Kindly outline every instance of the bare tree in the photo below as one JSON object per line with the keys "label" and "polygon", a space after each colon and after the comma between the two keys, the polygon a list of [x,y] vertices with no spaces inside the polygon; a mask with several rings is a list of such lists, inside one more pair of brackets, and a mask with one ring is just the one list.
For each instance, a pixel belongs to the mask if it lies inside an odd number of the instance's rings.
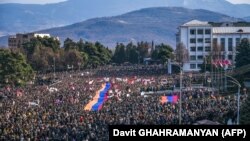
{"label": "bare tree", "polygon": [[214,42],[213,45],[211,52],[211,57],[212,55],[211,59],[213,60],[217,60],[221,59],[222,56],[221,55],[222,51],[221,53],[222,49],[221,45],[218,44]]}
{"label": "bare tree", "polygon": [[223,83],[222,77],[223,79],[222,69],[220,68],[220,64],[218,64],[218,60],[221,61],[222,59],[223,50],[221,45],[216,42],[213,42],[213,46],[211,52],[211,60],[212,64],[211,62],[212,67],[211,65],[212,71],[212,78],[214,82],[214,85],[218,87],[218,89],[220,89]]}
{"label": "bare tree", "polygon": [[189,53],[187,49],[186,48],[183,43],[179,43],[179,45],[178,43],[175,51],[175,59],[177,60],[175,60],[178,64],[179,62],[180,72],[180,91],[179,98],[180,96],[179,107],[179,124],[181,124],[182,116],[182,112],[181,114],[182,108],[182,84],[183,68],[183,64],[189,61]]}
{"label": "bare tree", "polygon": [[189,61],[189,53],[187,49],[183,43],[179,43],[176,48],[175,53],[175,58],[176,60],[175,61],[179,63],[181,65],[182,65],[187,62]]}

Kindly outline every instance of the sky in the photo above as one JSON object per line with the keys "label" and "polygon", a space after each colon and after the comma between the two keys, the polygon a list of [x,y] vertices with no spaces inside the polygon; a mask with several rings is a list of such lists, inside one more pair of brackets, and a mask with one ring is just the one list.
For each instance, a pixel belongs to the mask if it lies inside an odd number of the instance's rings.
{"label": "sky", "polygon": [[[66,1],[64,0],[0,0],[0,3],[19,3],[34,4],[43,4],[50,3],[54,3],[62,1]],[[241,3],[245,3],[250,4],[250,0],[226,0],[232,3],[238,4]]]}
{"label": "sky", "polygon": [[67,1],[65,0],[0,0],[0,3],[16,3],[31,4],[42,4],[51,3],[55,3],[63,1]]}
{"label": "sky", "polygon": [[226,0],[232,3],[236,3],[234,4],[239,3],[245,3],[250,4],[250,0]]}

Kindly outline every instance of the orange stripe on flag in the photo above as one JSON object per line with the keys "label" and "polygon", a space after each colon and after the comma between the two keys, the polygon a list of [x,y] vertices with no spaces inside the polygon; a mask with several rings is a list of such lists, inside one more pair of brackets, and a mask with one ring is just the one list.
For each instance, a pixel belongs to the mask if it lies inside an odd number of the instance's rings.
{"label": "orange stripe on flag", "polygon": [[160,99],[161,104],[167,103],[167,101],[168,101],[166,96],[161,96],[161,101]]}
{"label": "orange stripe on flag", "polygon": [[102,84],[101,90],[100,88],[98,91],[96,91],[95,95],[91,101],[85,106],[84,110],[90,111],[92,108],[92,106],[96,104],[98,100],[99,96],[99,93],[104,90],[105,86],[105,84]]}

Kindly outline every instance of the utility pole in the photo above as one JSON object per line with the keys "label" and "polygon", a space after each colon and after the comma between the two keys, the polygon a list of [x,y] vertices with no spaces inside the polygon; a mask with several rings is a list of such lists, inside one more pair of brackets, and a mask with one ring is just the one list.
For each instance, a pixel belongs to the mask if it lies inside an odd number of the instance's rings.
{"label": "utility pole", "polygon": [[241,84],[238,82],[240,81],[238,81],[234,78],[232,76],[226,75],[225,76],[230,78],[234,81],[230,81],[233,83],[237,85],[238,86],[237,99],[237,125],[239,125],[240,115],[240,92]]}
{"label": "utility pole", "polygon": [[183,67],[181,65],[173,64],[174,65],[178,67],[179,67],[180,71],[180,89],[179,104],[179,125],[183,124],[182,123],[182,83],[183,71]]}
{"label": "utility pole", "polygon": [[138,55],[137,62],[138,60],[137,68],[137,72],[138,74],[137,75],[139,76],[139,68],[140,60],[140,56],[139,51],[136,51]]}
{"label": "utility pole", "polygon": [[206,66],[207,62],[206,55],[205,57],[205,63],[204,61],[205,65],[205,73],[204,78],[205,76],[204,81],[206,87],[206,79],[207,75],[206,77],[207,68],[207,64]]}
{"label": "utility pole", "polygon": [[183,71],[181,67],[182,66],[178,66],[180,67],[180,95],[179,108],[179,125],[181,125],[182,121],[182,77]]}
{"label": "utility pole", "polygon": [[241,85],[238,85],[238,89],[237,100],[237,125],[239,125],[240,115],[240,91]]}
{"label": "utility pole", "polygon": [[54,82],[55,80],[55,57],[53,57],[54,67],[54,75],[53,73],[54,77]]}

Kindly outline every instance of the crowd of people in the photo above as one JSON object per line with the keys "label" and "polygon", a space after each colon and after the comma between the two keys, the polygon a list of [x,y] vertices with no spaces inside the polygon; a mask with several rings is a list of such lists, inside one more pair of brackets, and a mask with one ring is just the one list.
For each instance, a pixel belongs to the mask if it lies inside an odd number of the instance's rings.
{"label": "crowd of people", "polygon": [[[41,82],[23,87],[17,88],[9,86],[1,89],[0,92],[1,97],[0,102],[0,140],[10,140],[31,141],[66,140],[78,141],[101,140],[109,140],[108,125],[116,125],[120,124],[133,125],[143,124],[158,125],[178,124],[179,118],[179,103],[160,103],[161,96],[174,94],[179,96],[179,91],[175,87],[179,81],[179,77],[172,75],[165,75],[166,71],[161,68],[154,67],[146,68],[139,68],[135,67],[129,68],[120,67],[109,69],[106,68],[92,71],[72,72],[66,72],[56,73],[57,81],[53,81],[53,85]],[[236,114],[237,102],[235,95],[222,96],[214,92],[204,89],[182,90],[182,124],[192,124],[201,119],[207,119],[225,124],[225,119],[229,118],[234,118]],[[94,96],[97,90],[106,82],[111,82],[111,88],[108,93],[108,98],[99,111],[86,111],[84,108]],[[53,74],[43,74],[41,78],[53,78]],[[169,90],[171,93],[157,93],[159,90]],[[246,99],[246,95],[241,95],[242,103]],[[141,95],[145,91],[151,91],[153,93]],[[171,80],[171,84],[169,83],[161,80]],[[189,83],[188,78],[186,83]]]}

